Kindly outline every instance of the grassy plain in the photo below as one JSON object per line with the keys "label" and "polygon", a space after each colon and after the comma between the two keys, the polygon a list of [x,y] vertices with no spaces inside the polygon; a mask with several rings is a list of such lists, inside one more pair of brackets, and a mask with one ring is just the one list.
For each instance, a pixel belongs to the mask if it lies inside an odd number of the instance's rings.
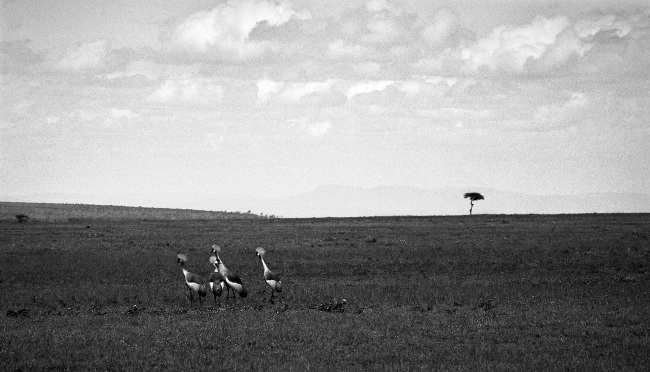
{"label": "grassy plain", "polygon": [[[266,370],[271,371],[376,370],[385,371],[438,370],[466,371],[487,370],[650,370],[650,214],[595,214],[591,215],[549,215],[295,219],[162,221],[129,220],[125,221],[76,220],[62,223],[0,221],[0,309],[4,312],[0,318],[0,365],[5,370]],[[214,308],[211,297],[202,305],[190,305],[175,253],[187,252],[189,270],[205,275],[211,271],[208,259],[212,243],[221,244],[224,263],[240,275],[249,289],[249,297],[235,304],[222,298],[222,308]],[[264,246],[268,265],[283,276],[284,291],[273,305],[266,299],[269,293],[253,248]],[[323,310],[345,298],[347,302],[340,312]]]}

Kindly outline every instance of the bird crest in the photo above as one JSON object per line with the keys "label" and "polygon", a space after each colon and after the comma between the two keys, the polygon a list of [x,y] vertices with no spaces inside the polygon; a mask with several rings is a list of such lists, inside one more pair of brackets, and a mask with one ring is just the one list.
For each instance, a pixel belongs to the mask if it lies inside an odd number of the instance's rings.
{"label": "bird crest", "polygon": [[221,247],[219,245],[215,244],[213,244],[212,247],[215,252],[221,252]]}
{"label": "bird crest", "polygon": [[186,262],[187,260],[187,255],[182,253],[178,253],[177,256],[178,261],[181,262]]}
{"label": "bird crest", "polygon": [[263,256],[265,254],[265,250],[261,247],[259,247],[254,250],[256,251],[258,255]]}

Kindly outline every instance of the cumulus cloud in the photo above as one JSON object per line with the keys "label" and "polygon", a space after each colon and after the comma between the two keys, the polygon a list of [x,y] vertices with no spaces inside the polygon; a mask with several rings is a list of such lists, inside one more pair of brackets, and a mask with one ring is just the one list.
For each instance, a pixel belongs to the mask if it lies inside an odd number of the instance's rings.
{"label": "cumulus cloud", "polygon": [[353,85],[347,90],[346,95],[348,101],[360,94],[365,94],[374,92],[383,91],[388,87],[396,82],[389,80],[384,80],[382,81],[373,81],[358,83]]}
{"label": "cumulus cloud", "polygon": [[30,46],[30,40],[24,39],[25,40],[11,41],[4,41],[0,42],[0,72],[5,72],[18,70],[22,70],[27,67],[39,63],[43,61],[43,57],[33,51]]}
{"label": "cumulus cloud", "polygon": [[487,36],[477,41],[473,47],[463,49],[462,56],[471,70],[475,71],[484,66],[492,70],[519,72],[524,71],[524,66],[529,59],[539,59],[556,40],[557,36],[569,26],[569,20],[565,17],[559,16],[551,19],[536,17],[531,24],[513,27],[504,25],[496,28]]}
{"label": "cumulus cloud", "polygon": [[[340,21],[339,29],[341,32],[340,37],[344,40],[351,46],[359,45],[373,49],[378,48],[389,48],[397,44],[403,43],[409,41],[414,17],[410,14],[403,13],[400,8],[385,0],[372,0],[366,4],[365,9],[361,8],[355,9],[345,14]],[[330,52],[332,52],[334,45],[330,44]],[[339,46],[343,46],[342,42],[337,42]]]}
{"label": "cumulus cloud", "polygon": [[282,99],[286,101],[298,101],[309,94],[329,91],[333,83],[333,80],[327,80],[323,82],[308,82],[302,83],[298,82],[289,84],[285,86],[281,94]]}
{"label": "cumulus cloud", "polygon": [[459,17],[455,12],[448,8],[440,8],[434,15],[430,21],[424,24],[420,31],[420,35],[426,44],[432,47],[439,47],[445,44],[448,39],[455,33],[456,33],[460,26]]}
{"label": "cumulus cloud", "polygon": [[579,37],[584,38],[592,37],[600,32],[607,31],[612,31],[619,37],[624,37],[630,32],[633,26],[631,21],[627,19],[620,19],[613,15],[606,15],[599,18],[578,21],[574,27]]}
{"label": "cumulus cloud", "polygon": [[258,93],[257,91],[257,99],[258,103],[264,104],[268,101],[270,96],[278,92],[283,88],[284,82],[277,82],[266,79],[262,79],[257,82]]}
{"label": "cumulus cloud", "polygon": [[199,78],[170,78],[164,82],[161,86],[148,97],[148,100],[152,102],[188,104],[207,105],[215,104],[223,98],[224,92],[222,87],[211,79]]}
{"label": "cumulus cloud", "polygon": [[328,45],[328,54],[331,58],[338,59],[344,59],[359,60],[371,56],[373,52],[371,48],[359,44],[347,42],[341,39],[337,39]]}
{"label": "cumulus cloud", "polygon": [[371,0],[366,3],[366,8],[369,12],[374,13],[384,11],[388,11],[398,15],[402,12],[400,8],[394,5],[388,0]]}
{"label": "cumulus cloud", "polygon": [[[474,42],[471,46],[462,48],[461,57],[468,71],[476,72],[484,68],[488,70],[515,73],[522,73],[530,71],[543,72],[564,65],[573,58],[579,60],[596,50],[609,49],[607,53],[601,54],[600,60],[610,60],[603,66],[624,65],[626,47],[617,48],[616,40],[630,39],[634,41],[647,38],[649,23],[647,15],[601,15],[588,17],[572,23],[567,17],[559,16],[553,18],[537,17],[529,24],[517,26],[503,25],[495,28],[486,36]],[[604,71],[597,66],[600,62],[594,60],[589,67],[582,66],[583,70]]]}
{"label": "cumulus cloud", "polygon": [[300,101],[305,97],[317,93],[324,93],[329,92],[335,81],[331,79],[321,82],[278,82],[266,79],[262,79],[257,82],[258,93],[257,94],[257,101],[262,104],[266,103],[273,98],[286,103],[295,103]]}
{"label": "cumulus cloud", "polygon": [[365,26],[366,32],[360,36],[360,40],[363,44],[378,45],[393,44],[407,35],[407,29],[401,23],[398,17],[374,16],[369,20],[368,20]]}
{"label": "cumulus cloud", "polygon": [[141,76],[149,80],[157,80],[163,74],[164,68],[152,61],[142,59],[138,59],[127,64],[123,69],[107,74],[106,78],[110,80],[140,76]]}
{"label": "cumulus cloud", "polygon": [[317,123],[313,125],[308,128],[308,131],[312,136],[317,137],[321,137],[327,133],[331,128],[332,126],[330,122],[331,121],[325,121],[323,122]]}
{"label": "cumulus cloud", "polygon": [[110,44],[108,40],[104,39],[82,43],[66,52],[64,56],[58,61],[58,67],[67,70],[77,71],[92,70],[104,67],[106,62],[106,58],[110,51]]}
{"label": "cumulus cloud", "polygon": [[186,19],[175,28],[169,38],[169,42],[173,48],[203,54],[209,54],[224,58],[245,59],[258,56],[275,47],[271,42],[250,40],[250,34],[258,25],[277,26],[284,24],[293,18],[300,19],[310,19],[310,14],[295,11],[290,3],[285,1],[280,2],[267,0],[231,0],[208,11],[197,12]]}
{"label": "cumulus cloud", "polygon": [[140,115],[133,112],[129,109],[124,109],[110,108],[109,113],[110,117],[117,120],[124,119],[130,120],[139,117]]}

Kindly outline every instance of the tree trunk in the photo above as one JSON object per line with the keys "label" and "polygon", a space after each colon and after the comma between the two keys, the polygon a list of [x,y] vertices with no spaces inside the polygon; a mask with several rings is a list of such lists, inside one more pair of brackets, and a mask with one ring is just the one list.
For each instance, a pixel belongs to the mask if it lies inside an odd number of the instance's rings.
{"label": "tree trunk", "polygon": [[470,202],[471,203],[470,210],[470,215],[472,215],[473,203],[472,199]]}

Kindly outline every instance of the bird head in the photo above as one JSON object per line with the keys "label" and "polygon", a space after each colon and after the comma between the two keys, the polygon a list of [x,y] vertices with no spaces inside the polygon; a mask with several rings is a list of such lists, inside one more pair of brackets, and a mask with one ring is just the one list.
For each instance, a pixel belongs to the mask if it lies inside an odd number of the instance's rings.
{"label": "bird head", "polygon": [[216,268],[218,266],[219,262],[218,258],[214,255],[212,255],[209,260],[210,263]]}
{"label": "bird head", "polygon": [[265,250],[261,247],[257,247],[255,251],[256,251],[256,256],[260,257],[260,258],[265,254]]}
{"label": "bird head", "polygon": [[221,252],[221,247],[219,245],[215,244],[213,244],[212,247],[212,254],[219,258],[219,252]]}
{"label": "bird head", "polygon": [[177,256],[177,262],[181,264],[181,266],[187,261],[187,257],[186,254],[180,253],[178,253]]}

